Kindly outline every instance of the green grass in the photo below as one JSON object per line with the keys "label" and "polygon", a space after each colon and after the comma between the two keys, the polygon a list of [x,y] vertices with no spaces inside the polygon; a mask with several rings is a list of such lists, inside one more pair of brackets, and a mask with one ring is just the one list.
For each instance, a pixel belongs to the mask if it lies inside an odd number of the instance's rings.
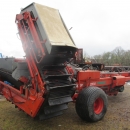
{"label": "green grass", "polygon": [[109,105],[108,110],[105,116],[101,121],[94,123],[85,122],[81,120],[78,116],[75,111],[75,107],[73,103],[70,103],[69,105],[69,109],[65,111],[63,115],[46,120],[41,121],[37,120],[33,120],[30,116],[26,115],[27,114],[23,112],[18,110],[18,109],[13,107],[15,106],[9,102],[5,101],[1,101],[0,104],[0,130],[117,130],[130,130],[130,99],[130,89],[129,87],[124,91],[126,92],[121,93],[115,97],[116,96],[110,97],[109,98]]}

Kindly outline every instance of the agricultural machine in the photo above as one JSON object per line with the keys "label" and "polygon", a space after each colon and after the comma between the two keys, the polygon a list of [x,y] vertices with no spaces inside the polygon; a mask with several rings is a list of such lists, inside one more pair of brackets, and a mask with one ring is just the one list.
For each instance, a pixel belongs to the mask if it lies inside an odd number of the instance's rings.
{"label": "agricultural machine", "polygon": [[81,68],[74,64],[69,63],[69,59],[74,58],[77,50],[77,48],[58,10],[35,3],[33,3],[28,6],[22,9],[20,13],[16,15],[16,23],[22,43],[24,51],[26,55],[24,59],[8,58],[0,58],[0,92],[6,99],[14,104],[16,108],[23,111],[32,117],[41,119],[47,119],[56,116],[61,115],[63,111],[68,108],[68,102],[74,102],[77,113],[81,119],[94,122],[101,120],[104,116],[107,110],[107,95],[116,95],[124,90],[124,86],[125,82],[130,80],[130,72],[101,72],[97,70],[89,70],[86,68]]}
{"label": "agricultural machine", "polygon": [[69,59],[69,63],[78,65],[78,67],[82,68],[84,71],[84,69],[87,70],[85,69],[97,70],[101,71],[104,70],[105,66],[104,64],[100,63],[92,63],[91,61],[87,60],[83,57],[83,49],[79,48],[81,49],[78,48],[77,50],[74,58]]}

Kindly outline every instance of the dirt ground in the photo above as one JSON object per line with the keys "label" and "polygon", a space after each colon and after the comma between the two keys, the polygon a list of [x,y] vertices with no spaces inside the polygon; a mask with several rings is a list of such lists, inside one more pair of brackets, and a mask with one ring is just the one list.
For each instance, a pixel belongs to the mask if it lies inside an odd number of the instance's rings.
{"label": "dirt ground", "polygon": [[94,123],[85,122],[80,119],[76,113],[74,104],[72,103],[69,104],[69,109],[65,110],[63,115],[50,119],[42,121],[34,120],[23,112],[19,111],[18,109],[14,108],[14,105],[9,102],[5,101],[4,100],[0,101],[0,130],[130,130],[130,86],[126,85],[125,87],[125,91],[122,93],[120,93],[116,96],[114,96],[108,97],[108,102],[109,102],[108,106],[108,110],[105,116],[101,121]]}

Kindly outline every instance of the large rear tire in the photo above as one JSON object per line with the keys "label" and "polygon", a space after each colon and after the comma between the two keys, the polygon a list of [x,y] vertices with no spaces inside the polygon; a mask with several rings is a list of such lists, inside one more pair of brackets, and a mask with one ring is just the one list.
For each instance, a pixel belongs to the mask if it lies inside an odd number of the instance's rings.
{"label": "large rear tire", "polygon": [[75,106],[76,110],[76,111],[80,118],[86,121],[95,122],[96,122],[102,119],[104,116],[107,110],[107,103],[108,105],[107,97],[103,90],[97,87],[89,87],[84,89],[79,93]]}

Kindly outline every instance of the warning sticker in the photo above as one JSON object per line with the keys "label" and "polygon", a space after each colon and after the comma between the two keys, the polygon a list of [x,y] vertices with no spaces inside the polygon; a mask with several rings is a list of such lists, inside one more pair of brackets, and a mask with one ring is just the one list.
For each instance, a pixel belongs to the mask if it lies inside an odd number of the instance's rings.
{"label": "warning sticker", "polygon": [[91,81],[90,86],[96,86],[96,82],[92,82]]}

